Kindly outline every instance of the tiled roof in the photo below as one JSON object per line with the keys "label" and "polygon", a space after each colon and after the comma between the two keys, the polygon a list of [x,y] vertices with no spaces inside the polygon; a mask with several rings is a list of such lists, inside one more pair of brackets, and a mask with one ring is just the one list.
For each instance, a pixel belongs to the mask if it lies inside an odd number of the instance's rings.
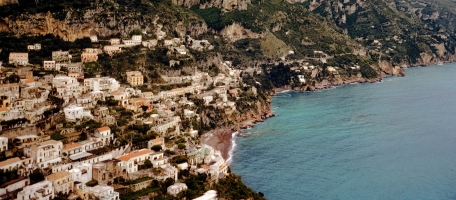
{"label": "tiled roof", "polygon": [[163,140],[163,138],[159,137],[160,138],[153,139],[152,142],[155,143],[161,143]]}
{"label": "tiled roof", "polygon": [[118,160],[127,161],[128,161],[132,158],[140,156],[146,154],[152,153],[153,151],[149,149],[145,149],[135,152],[119,157]]}
{"label": "tiled roof", "polygon": [[0,167],[2,167],[16,162],[20,161],[20,158],[16,157],[15,158],[11,158],[7,160],[0,162]]}
{"label": "tiled roof", "polygon": [[74,144],[69,144],[64,146],[63,149],[63,150],[67,150],[75,148],[81,145],[77,143],[72,143]]}
{"label": "tiled roof", "polygon": [[97,130],[101,132],[103,131],[107,131],[111,129],[107,126],[105,126],[97,129]]}
{"label": "tiled roof", "polygon": [[54,181],[54,180],[62,178],[66,176],[70,175],[70,173],[66,171],[59,171],[59,172],[51,174],[51,175],[46,176],[46,179],[50,181]]}

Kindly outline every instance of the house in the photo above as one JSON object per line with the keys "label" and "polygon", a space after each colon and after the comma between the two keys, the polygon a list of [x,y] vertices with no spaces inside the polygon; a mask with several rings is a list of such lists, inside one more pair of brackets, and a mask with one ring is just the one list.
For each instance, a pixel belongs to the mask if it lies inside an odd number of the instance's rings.
{"label": "house", "polygon": [[17,97],[19,97],[19,84],[17,83],[11,83],[9,84],[0,84],[0,94],[3,93],[7,92],[11,92],[13,94]]}
{"label": "house", "polygon": [[208,190],[208,191],[204,193],[204,195],[194,199],[192,200],[217,200],[217,191],[215,190]]}
{"label": "house", "polygon": [[143,80],[143,76],[141,72],[137,71],[128,71],[127,73],[126,71],[127,77],[127,81],[130,85],[134,86],[141,85],[144,83]]}
{"label": "house", "polygon": [[64,51],[60,50],[58,51],[52,51],[52,60],[58,62],[69,62],[71,60],[71,56],[68,51]]}
{"label": "house", "polygon": [[134,40],[122,40],[122,41],[126,47],[136,46],[135,45],[137,44],[132,41]]}
{"label": "house", "polygon": [[131,39],[136,45],[141,44],[142,40],[142,35],[133,35]]}
{"label": "house", "polygon": [[23,190],[23,188],[29,185],[31,179],[27,178],[20,177],[20,178],[4,183],[0,189],[0,196],[4,199],[8,198],[8,197],[12,198],[17,197],[17,193]]}
{"label": "house", "polygon": [[108,126],[104,126],[104,127],[99,128],[95,130],[95,134],[94,134],[98,141],[100,141],[106,145],[110,144],[111,140],[112,142],[114,138],[114,136],[111,132],[111,130]]}
{"label": "house", "polygon": [[29,50],[41,50],[41,44],[37,43],[36,43],[32,45],[28,45],[27,48]]}
{"label": "house", "polygon": [[113,95],[114,100],[115,100],[119,101],[120,105],[123,106],[128,104],[129,100],[128,97],[129,99],[129,94],[128,92],[124,92],[114,91],[116,92],[111,92],[112,97]]}
{"label": "house", "polygon": [[43,66],[44,70],[51,71],[55,70],[56,71],[60,71],[60,68],[57,69],[56,66],[56,62],[54,61],[43,61]]}
{"label": "house", "polygon": [[108,185],[109,182],[113,183],[114,178],[120,175],[120,171],[118,170],[117,166],[120,161],[116,159],[110,159],[112,160],[107,160],[93,164],[92,179],[97,181],[101,185]]}
{"label": "house", "polygon": [[118,38],[111,38],[109,41],[111,45],[119,45],[121,40]]}
{"label": "house", "polygon": [[74,166],[73,164],[73,169],[69,170],[70,175],[71,174],[73,182],[74,181],[81,182],[85,184],[86,183],[92,180],[92,164],[86,163],[84,163],[82,164]]}
{"label": "house", "polygon": [[204,96],[203,99],[205,103],[205,105],[209,105],[214,99],[213,96]]}
{"label": "house", "polygon": [[63,147],[63,143],[60,141],[53,140],[49,140],[47,141],[30,146],[32,147],[24,148],[24,155],[33,159],[31,160],[40,168],[46,168],[52,165],[53,164],[61,162],[62,160],[60,157],[60,151],[61,151]]}
{"label": "house", "polygon": [[9,55],[9,61],[8,63],[10,64],[23,66],[28,65],[29,61],[28,57],[28,53],[11,52]]}
{"label": "house", "polygon": [[176,183],[172,185],[167,188],[167,194],[171,195],[175,197],[181,192],[187,190],[188,188],[186,184],[184,183]]}
{"label": "house", "polygon": [[89,195],[92,199],[109,200],[119,200],[120,198],[119,193],[115,191],[114,192],[114,188],[110,186],[106,186],[98,185],[89,189]]}
{"label": "house", "polygon": [[82,63],[80,62],[78,63],[68,63],[66,67],[67,67],[69,73],[70,72],[83,72]]}
{"label": "house", "polygon": [[144,161],[148,159],[150,160],[150,156],[149,154],[153,152],[155,152],[149,149],[142,149],[140,150],[134,151],[128,154],[118,157],[117,159],[121,161],[118,165],[120,168],[124,169],[123,173],[127,172],[128,173],[137,172],[138,170],[138,165],[143,163]]}
{"label": "house", "polygon": [[17,200],[27,200],[31,199],[38,200],[45,200],[54,199],[54,189],[52,185],[52,181],[45,180],[35,184],[24,187],[22,191],[19,192],[17,196]]}
{"label": "house", "polygon": [[90,36],[90,39],[92,43],[97,43],[98,41],[98,40],[97,36]]}
{"label": "house", "polygon": [[93,117],[90,112],[90,110],[85,111],[84,107],[83,107],[72,105],[69,106],[64,108],[64,112],[66,120],[73,121],[78,119],[82,119],[85,117],[93,118]]}
{"label": "house", "polygon": [[52,83],[53,87],[56,88],[57,92],[56,91],[56,96],[61,97],[78,97],[81,93],[80,88],[81,90],[79,83],[76,78],[67,76],[59,75],[57,75],[57,76],[53,78]]}
{"label": "house", "polygon": [[71,173],[67,171],[60,171],[49,175],[45,177],[46,180],[51,182],[54,189],[54,193],[56,194],[60,193],[67,194],[71,193],[74,189],[74,183],[73,178]]}
{"label": "house", "polygon": [[111,92],[116,91],[119,89],[120,85],[118,81],[116,79],[108,77],[99,77],[95,78],[92,78],[84,79],[84,85],[88,90],[89,91],[106,91]]}
{"label": "house", "polygon": [[172,46],[173,45],[173,41],[171,40],[164,40],[164,46]]}
{"label": "house", "polygon": [[18,136],[14,138],[13,143],[16,146],[20,146],[22,145],[29,146],[33,143],[37,142],[39,137],[35,135],[33,135],[29,134],[31,135],[26,135]]}
{"label": "house", "polygon": [[182,55],[186,55],[187,51],[186,53],[186,49],[184,45],[181,45],[181,46],[174,48],[177,53]]}
{"label": "house", "polygon": [[142,95],[143,98],[149,99],[149,100],[154,98],[154,96],[153,92],[143,92]]}
{"label": "house", "polygon": [[6,171],[10,171],[15,169],[19,169],[22,165],[23,162],[22,161],[19,157],[13,157],[15,158],[11,158],[4,161],[0,162],[0,170]]}
{"label": "house", "polygon": [[83,52],[81,55],[81,61],[84,63],[92,62],[96,62],[98,59],[98,53],[94,52]]}
{"label": "house", "polygon": [[104,46],[103,49],[105,53],[111,56],[117,53],[120,53],[121,51],[121,47],[119,46],[113,45],[115,46],[111,45],[106,45],[108,46]]}
{"label": "house", "polygon": [[30,67],[22,67],[24,68],[19,68],[17,71],[17,75],[22,79],[33,79],[33,69]]}
{"label": "house", "polygon": [[165,149],[165,142],[163,137],[159,137],[154,139],[153,139],[149,141],[148,142],[148,149],[150,149],[154,146],[158,145],[162,147],[162,149]]}
{"label": "house", "polygon": [[0,152],[2,152],[8,150],[8,138],[6,137],[2,137],[1,135],[0,140]]}

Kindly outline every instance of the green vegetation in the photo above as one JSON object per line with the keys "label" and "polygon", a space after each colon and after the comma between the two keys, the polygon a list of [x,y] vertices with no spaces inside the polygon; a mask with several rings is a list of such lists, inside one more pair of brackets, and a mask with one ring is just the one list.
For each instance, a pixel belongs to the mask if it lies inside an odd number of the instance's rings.
{"label": "green vegetation", "polygon": [[227,199],[251,199],[249,198],[258,199],[266,199],[261,195],[259,195],[263,193],[257,193],[243,183],[242,184],[241,178],[233,174],[231,174],[226,177],[222,179],[220,179],[218,183],[215,186],[215,188],[219,197]]}

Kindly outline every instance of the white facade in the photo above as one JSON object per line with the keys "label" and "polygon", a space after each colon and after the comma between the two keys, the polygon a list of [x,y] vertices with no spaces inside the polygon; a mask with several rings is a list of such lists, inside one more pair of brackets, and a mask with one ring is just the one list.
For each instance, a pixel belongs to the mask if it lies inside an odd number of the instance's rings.
{"label": "white facade", "polygon": [[40,200],[46,200],[53,199],[54,197],[54,189],[52,186],[52,182],[45,180],[29,186],[24,187],[22,191],[19,192],[17,196],[17,200],[27,200],[31,199]]}
{"label": "white facade", "polygon": [[57,89],[57,96],[62,97],[66,96],[71,97],[75,97],[79,96],[81,91],[79,90],[81,89],[79,83],[78,83],[76,78],[67,76],[57,75],[57,76],[53,78],[52,82],[53,86]]}
{"label": "white facade", "polygon": [[60,157],[60,151],[61,151],[63,147],[63,143],[59,141],[52,140],[48,140],[37,145],[32,146],[29,148],[24,148],[24,155],[33,159],[31,160],[40,168],[46,168],[53,164],[61,162],[62,160]]}
{"label": "white facade", "polygon": [[74,168],[68,171],[71,173],[71,174],[74,181],[78,181],[84,183],[84,184],[92,180],[92,164],[85,163],[83,164],[72,167]]}
{"label": "white facade", "polygon": [[133,35],[131,39],[133,42],[133,43],[138,44],[140,44],[142,41],[142,36],[140,35]]}
{"label": "white facade", "polygon": [[89,189],[89,193],[92,197],[93,199],[106,200],[118,200],[120,199],[119,194],[118,192],[115,192],[113,187],[109,186],[104,186],[98,185]]}
{"label": "white facade", "polygon": [[98,40],[97,36],[90,36],[90,38],[91,42],[95,43],[99,41]]}
{"label": "white facade", "polygon": [[79,119],[83,119],[85,117],[93,118],[93,117],[90,112],[90,110],[84,110],[84,107],[74,106],[76,105],[72,105],[68,107],[66,107],[65,106],[64,111],[65,117],[66,119],[71,121]]}
{"label": "white facade", "polygon": [[120,85],[118,81],[116,79],[108,77],[103,77],[99,78],[94,78],[84,79],[84,86],[85,86],[91,91],[106,91],[111,92],[116,91],[119,89]]}
{"label": "white facade", "polygon": [[[59,71],[60,69],[61,68],[57,69],[56,66],[56,62],[54,61],[43,61],[43,66],[44,70],[52,71],[53,70]],[[60,65],[59,66],[60,68]]]}
{"label": "white facade", "polygon": [[184,183],[176,183],[172,185],[167,188],[167,194],[174,196],[177,196],[178,193],[179,195],[179,193],[188,189],[187,185]]}
{"label": "white facade", "polygon": [[0,137],[0,152],[2,152],[8,150],[8,138],[6,137]]}

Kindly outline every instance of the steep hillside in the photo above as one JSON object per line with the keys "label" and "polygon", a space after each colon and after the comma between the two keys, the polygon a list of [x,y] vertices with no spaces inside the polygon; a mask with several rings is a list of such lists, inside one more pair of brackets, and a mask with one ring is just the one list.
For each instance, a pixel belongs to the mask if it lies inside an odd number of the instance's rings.
{"label": "steep hillside", "polygon": [[404,1],[394,0],[367,0],[363,1],[359,0],[354,1],[336,0],[323,0],[319,1],[304,0],[297,3],[305,6],[314,13],[333,21],[350,36],[366,46],[371,50],[383,55],[385,59],[390,59],[397,64],[424,64],[437,63],[443,61],[453,61],[455,58],[455,51],[456,37],[454,33],[455,14],[455,9],[456,3],[448,0],[435,0],[431,1],[409,0]]}

